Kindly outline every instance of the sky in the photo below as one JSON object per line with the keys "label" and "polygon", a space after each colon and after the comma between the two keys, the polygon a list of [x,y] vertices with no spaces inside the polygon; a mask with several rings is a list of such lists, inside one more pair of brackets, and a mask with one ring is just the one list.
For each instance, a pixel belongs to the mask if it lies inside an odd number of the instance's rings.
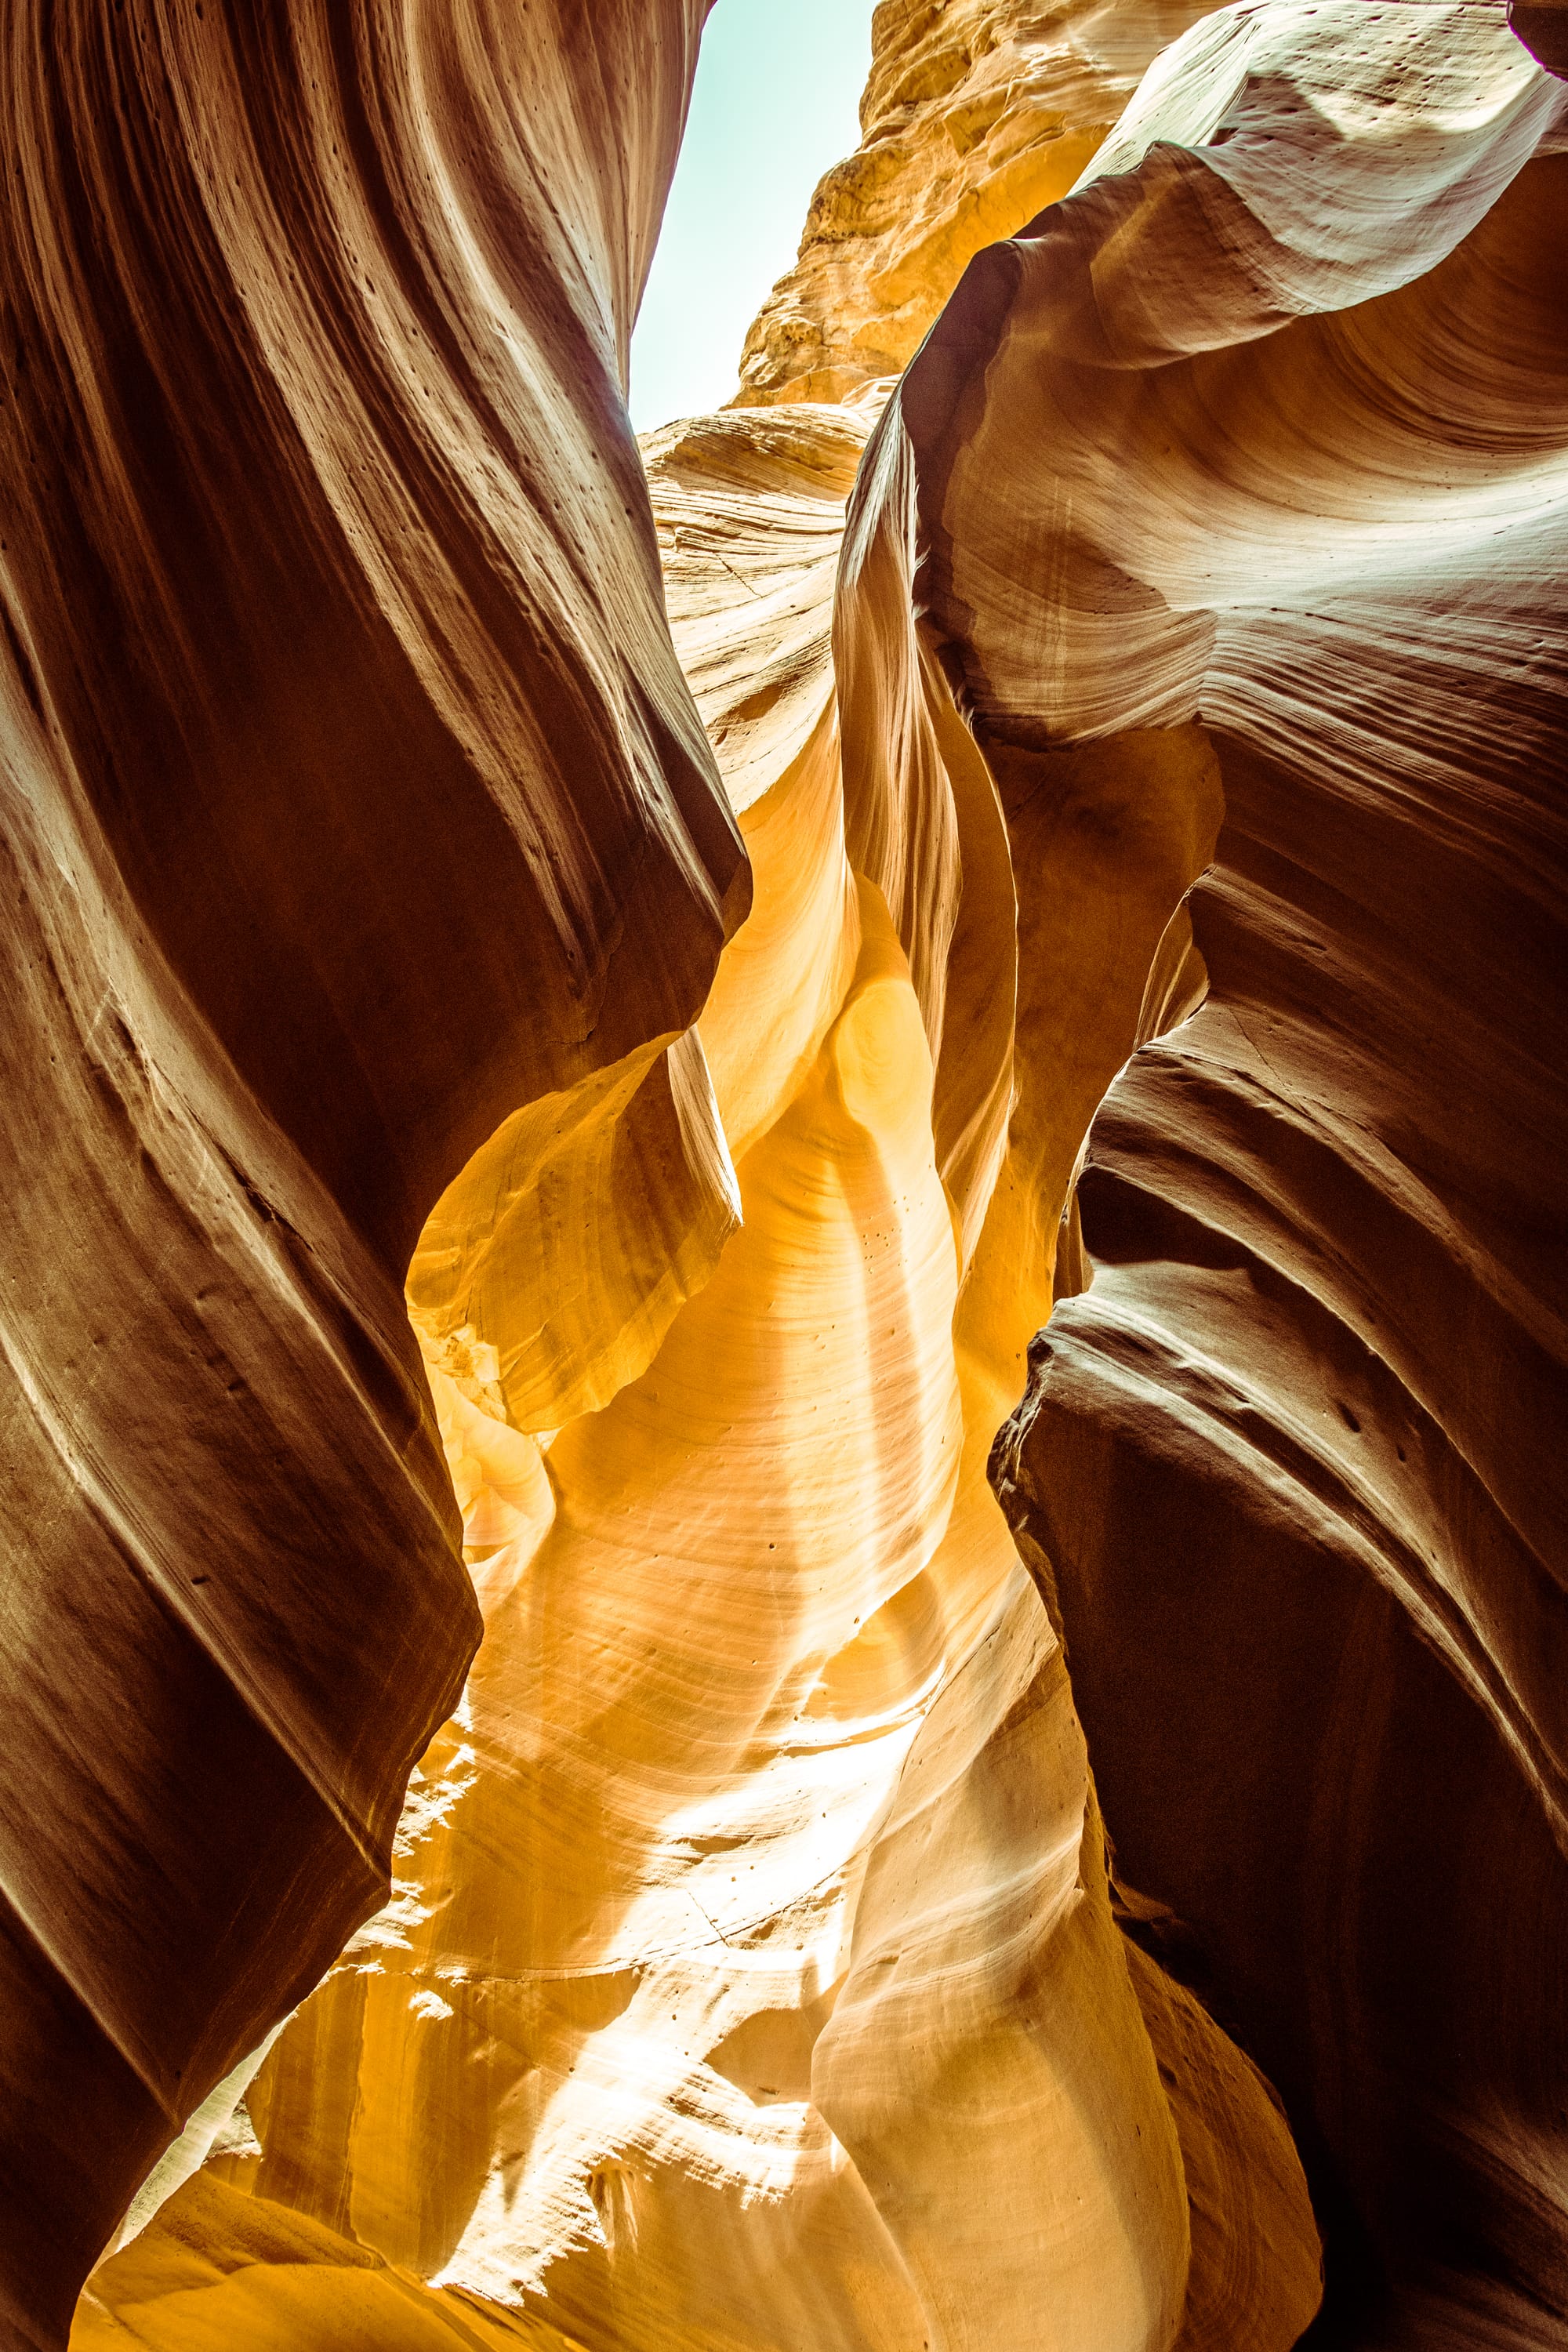
{"label": "sky", "polygon": [[632,347],[629,406],[637,431],[716,408],[733,394],[745,331],[772,286],[795,262],[812,189],[824,171],[858,145],[858,102],[869,66],[872,0],[718,0],[704,31],[687,131]]}

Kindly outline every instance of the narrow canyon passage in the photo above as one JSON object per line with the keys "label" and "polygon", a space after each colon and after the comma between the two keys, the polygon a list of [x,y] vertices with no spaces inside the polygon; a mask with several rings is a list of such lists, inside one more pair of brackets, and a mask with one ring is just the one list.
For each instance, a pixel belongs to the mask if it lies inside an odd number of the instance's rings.
{"label": "narrow canyon passage", "polygon": [[94,1680],[79,1730],[39,1601],[5,1654],[38,1800],[6,1815],[5,2320],[18,2346],[77,2352],[1548,2352],[1568,2326],[1566,1560],[1552,1435],[1567,1365],[1561,1258],[1568,95],[1490,1],[883,0],[856,153],[826,174],[722,409],[631,439],[626,354],[694,72],[703,0],[134,5],[117,28],[79,11],[63,59],[13,43],[6,88],[43,199],[10,224],[17,401],[5,764],[27,1051],[51,1071],[17,1199],[61,1264],[112,1265],[115,1345],[47,1298],[6,1333],[33,1560]]}
{"label": "narrow canyon passage", "polygon": [[[839,605],[838,670],[862,679],[898,645],[911,674],[894,681],[966,872],[992,876],[965,952],[950,908],[940,1034],[963,1043],[943,1182],[927,1023],[881,887],[850,867],[830,626],[843,509],[865,429],[830,410],[798,408],[671,429],[647,451],[678,647],[723,706],[710,721],[752,864],[752,900],[690,1041],[608,1072],[503,1128],[437,1207],[410,1276],[487,1623],[462,1707],[416,1773],[389,1909],[364,1929],[270,2054],[247,2105],[263,2154],[215,2157],[192,2196],[226,2232],[237,2194],[284,2206],[430,2284],[428,2329],[456,2294],[537,2315],[574,2343],[885,2346],[996,2343],[1167,2342],[1189,2299],[1188,2157],[1205,2180],[1194,2305],[1266,2242],[1240,2324],[1256,2342],[1291,2341],[1317,2300],[1316,2232],[1289,2138],[1261,2084],[1193,2003],[1127,1959],[1058,1642],[989,1486],[985,1462],[1050,1299],[1057,1233],[1087,1113],[1133,1042],[1151,966],[1219,821],[1215,768],[1196,737],[1147,747],[1138,783],[1073,759],[1058,787],[1025,786],[1013,829],[1030,855],[1026,914],[1047,905],[1058,936],[1011,1022],[1015,893],[1001,804],[906,616],[874,595],[908,576],[909,544],[862,549],[866,603]],[[100,2278],[143,2337],[180,2327],[189,2273],[160,2278],[157,2225]],[[754,531],[748,596],[775,606],[711,665],[715,624],[734,623],[736,475]],[[320,2251],[281,2326],[332,2324],[344,2287]],[[1210,2114],[1167,2096],[1156,2059],[1209,2048]],[[247,2268],[208,2290],[211,2328],[258,2326]]]}

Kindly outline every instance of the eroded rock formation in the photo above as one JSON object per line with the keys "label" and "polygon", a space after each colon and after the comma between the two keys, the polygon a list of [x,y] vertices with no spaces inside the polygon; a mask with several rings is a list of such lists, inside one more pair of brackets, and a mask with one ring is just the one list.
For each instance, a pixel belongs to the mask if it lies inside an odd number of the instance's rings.
{"label": "eroded rock formation", "polygon": [[[447,1086],[370,1206],[342,1178],[365,1300],[403,1255],[435,1412],[411,1380],[410,1426],[442,1435],[485,1634],[461,1697],[413,1772],[384,1905],[204,2125],[205,2164],[151,2184],[79,2310],[73,2346],[759,2352],[1288,2352],[1319,2309],[1321,2223],[1339,2341],[1544,2346],[1562,2332],[1561,1565],[1540,1465],[1563,1357],[1551,1245],[1562,731],[1552,569],[1563,486],[1560,90],[1487,5],[1024,8],[880,8],[864,149],[820,191],[801,259],[749,343],[740,406],[651,436],[634,479],[616,381],[702,13],[442,12],[400,45],[380,19],[281,12],[267,42],[225,14],[234,56],[333,68],[268,90],[244,123],[335,116],[387,257],[420,275],[493,409],[363,404],[382,436],[349,448],[315,378],[312,466],[352,517],[353,571],[462,754],[429,778],[447,852],[474,857],[486,808],[557,854],[480,877],[468,962],[396,960],[373,923],[332,934],[343,985],[412,989]],[[382,1843],[323,1921],[363,1918],[409,1754],[466,1652],[436,1496],[430,1537],[353,1592],[377,1689],[331,1688],[332,1733],[374,1782]],[[327,1957],[282,1916],[247,1947],[252,2042]],[[222,1001],[199,995],[181,950],[185,1028],[305,1155]],[[421,451],[462,477],[461,520],[392,544],[393,484]],[[390,920],[445,886],[365,828],[353,851]],[[558,979],[526,1041],[497,971],[521,935]],[[382,281],[334,248],[336,394],[365,362],[342,331]],[[233,135],[215,71],[181,114],[195,152]],[[321,1458],[401,1492],[350,1452],[331,1396],[309,1401]],[[259,772],[319,810],[310,765]],[[340,649],[342,729],[370,690]],[[1109,135],[1139,68],[1189,25]]]}
{"label": "eroded rock formation", "polygon": [[904,393],[936,550],[924,581],[936,621],[960,620],[967,703],[1004,761],[1048,789],[1061,737],[1203,717],[1219,761],[1226,817],[1190,909],[1210,989],[1197,1016],[1132,1061],[1096,1123],[1079,1196],[1095,1279],[1054,1317],[1001,1466],[1014,1510],[1054,1592],[1109,1821],[1148,1944],[1184,1968],[1284,2092],[1331,2234],[1331,2310],[1339,2340],[1545,2347],[1568,2329],[1568,2055],[1563,2037],[1567,1611],[1558,1440],[1565,1394],[1563,1257],[1565,773],[1562,573],[1568,521],[1568,188],[1563,89],[1532,69],[1490,10],[1322,10],[1216,17],[1169,65],[1197,148],[1135,153],[1169,112],[1123,124],[1094,184],[974,272]]}
{"label": "eroded rock formation", "polygon": [[619,398],[619,366],[679,139],[702,7],[448,5],[413,20],[392,5],[70,4],[8,10],[0,68],[7,184],[0,238],[4,795],[5,1609],[0,1790],[0,2327],[17,2344],[61,2343],[79,2284],[161,2147],[381,1905],[406,1771],[458,1695],[479,1625],[401,1287],[410,1252],[440,1191],[505,1113],[690,1022],[745,893],[745,864],[665,626],[641,472]]}
{"label": "eroded rock formation", "polygon": [[810,204],[796,268],[777,285],[749,334],[742,359],[740,403],[838,401],[906,366],[973,257],[1066,194],[1120,115],[1151,58],[1205,11],[1205,0],[1058,0],[1045,7],[1016,0],[880,0],[873,17],[873,64],[860,110],[862,145],[822,179]]}

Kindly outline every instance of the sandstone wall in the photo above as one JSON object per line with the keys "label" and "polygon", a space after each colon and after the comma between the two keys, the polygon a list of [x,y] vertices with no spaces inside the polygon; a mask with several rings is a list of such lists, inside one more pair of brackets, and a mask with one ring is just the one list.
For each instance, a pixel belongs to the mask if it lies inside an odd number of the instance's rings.
{"label": "sandstone wall", "polygon": [[79,2284],[160,2148],[382,1903],[407,1769],[457,1698],[479,1629],[426,1383],[401,1297],[408,1255],[443,1186],[506,1112],[690,1021],[746,893],[745,862],[665,625],[647,492],[619,395],[619,368],[679,141],[702,7],[438,7],[174,5],[13,7],[0,50],[7,187],[0,215],[0,710],[5,880],[0,1244],[5,1297],[0,1440],[7,1598],[0,1621],[0,2332],[17,2344],[62,2343]]}
{"label": "sandstone wall", "polygon": [[1188,909],[1209,982],[1202,1009],[1128,1064],[1093,1124],[1077,1197],[1092,1281],[1057,1307],[996,1467],[1065,1640],[1133,1934],[1198,1988],[1283,2093],[1327,2231],[1333,2340],[1536,2346],[1555,2340],[1568,2305],[1563,2233],[1564,1570],[1553,1440],[1565,1391],[1560,1221],[1564,722],[1561,572],[1568,495],[1561,86],[1535,69],[1495,10],[1224,10],[1172,53],[1067,205],[975,264],[900,392],[930,551],[920,586],[965,709],[1003,789],[1041,814],[1078,803],[1087,758],[1127,787],[1151,741],[1201,721],[1215,753],[1225,822]]}
{"label": "sandstone wall", "polygon": [[[58,2345],[73,2286],[178,2121],[239,2060],[134,2203],[76,2311],[76,2348],[539,2347],[544,2352],[1279,2352],[1313,2338],[1373,2347],[1555,2345],[1564,2326],[1562,1593],[1552,1431],[1563,1388],[1560,1190],[1563,92],[1480,0],[1273,0],[1237,8],[883,6],[859,153],[829,177],[726,410],[629,445],[617,383],[693,61],[700,9],[155,10],[147,5],[9,60],[57,203],[14,211],[19,394],[15,832],[50,930],[14,1159],[52,1286],[22,1284],[16,1428],[54,1446],[56,1482],[16,1540],[42,1596],[9,1691],[46,1801],[12,1810],[24,1994],[13,2039],[9,2293],[19,2341]],[[85,1496],[118,1545],[77,1554],[59,1496]],[[199,1687],[152,1637],[174,1622],[221,1671]],[[79,1334],[86,1302],[125,1295],[138,1315]],[[217,1290],[224,1345],[189,1337]]]}
{"label": "sandstone wall", "polygon": [[873,66],[860,106],[862,144],[818,184],[808,211],[796,266],[774,289],[748,335],[741,363],[740,405],[847,399],[858,388],[901,373],[973,256],[1065,195],[1120,115],[1151,58],[1205,11],[1197,0],[1060,0],[1045,6],[1018,0],[880,0],[872,19]]}

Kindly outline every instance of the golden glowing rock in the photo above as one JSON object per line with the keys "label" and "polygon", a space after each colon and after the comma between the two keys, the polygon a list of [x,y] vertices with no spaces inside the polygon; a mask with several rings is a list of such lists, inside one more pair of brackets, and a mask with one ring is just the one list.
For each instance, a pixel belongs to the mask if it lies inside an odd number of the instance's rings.
{"label": "golden glowing rock", "polygon": [[[754,896],[689,1039],[641,1054],[509,1121],[443,1196],[410,1275],[487,1624],[462,1706],[415,1775],[390,1908],[358,1937],[271,2053],[247,2101],[261,2153],[220,2155],[96,2281],[78,2340],[178,2342],[186,2307],[222,2326],[234,2273],[204,2286],[175,2249],[202,2242],[201,2200],[243,2190],[374,2252],[381,2347],[434,2341],[454,2294],[596,2346],[1121,2347],[1160,2352],[1223,2308],[1231,2345],[1285,2352],[1317,2299],[1316,2238],[1289,2136],[1241,2057],[1121,1936],[1060,1644],[985,1479],[987,1457],[1051,1298],[1058,1234],[1084,1128],[1115,1067],[1195,986],[1177,911],[1219,821],[1212,760],[1191,730],[1104,764],[987,772],[913,615],[913,476],[896,409],[885,419],[841,565],[839,537],[870,414],[806,404],[672,426],[647,448],[672,625],[748,845]],[[280,2296],[277,2326],[336,2325],[345,2259],[324,2242]],[[1113,845],[1090,870],[1051,849],[1083,827]],[[384,2278],[428,2282],[428,2303],[384,2304]]]}
{"label": "golden glowing rock", "polygon": [[605,1403],[651,1361],[680,1306],[710,1277],[724,1243],[740,1223],[740,1199],[700,1034],[694,1028],[662,1048],[656,1041],[564,1093],[546,1097],[512,1115],[446,1191],[428,1222],[408,1274],[409,1309],[432,1376],[440,1370],[490,1417],[521,1432],[551,1432]]}
{"label": "golden glowing rock", "polygon": [[[314,1984],[183,2184],[155,2179],[79,2306],[73,2352],[1290,2352],[1328,2292],[1344,2341],[1380,2346],[1379,2263],[1404,2345],[1541,2352],[1563,2307],[1562,2122],[1563,1560],[1544,1431],[1564,1354],[1549,1211],[1564,1139],[1547,1076],[1560,1031],[1561,642],[1550,614],[1565,503],[1563,91],[1484,5],[1280,0],[1232,8],[889,3],[878,11],[865,146],[819,189],[801,259],[750,341],[736,406],[649,436],[635,485],[613,384],[690,65],[696,5],[637,37],[628,1],[585,24],[553,9],[474,15],[399,54],[424,77],[400,133],[425,157],[456,62],[540,164],[542,250],[484,246],[550,365],[510,488],[447,415],[510,593],[548,565],[555,605],[485,665],[465,614],[417,638],[432,705],[468,709],[467,790],[512,808],[491,731],[528,778],[530,920],[577,908],[594,983],[540,1002],[531,1045],[451,1045],[447,1119],[404,1137],[406,1291],[445,1450],[485,1635],[459,1700],[411,1774],[384,1903]],[[510,1035],[480,982],[519,926],[479,861],[467,962],[416,964],[460,1028]],[[360,1645],[415,1723],[438,1684],[381,1593]],[[338,1734],[389,1818],[402,1783],[350,1696]],[[448,1678],[465,1632],[432,1541],[426,1635]],[[480,856],[451,773],[429,811],[441,855]],[[421,548],[369,572],[406,620]],[[279,1931],[252,2011],[277,2018]],[[378,477],[339,455],[360,510]]]}
{"label": "golden glowing rock", "polygon": [[1017,0],[882,0],[872,19],[873,64],[860,110],[862,145],[824,176],[811,202],[796,266],[775,288],[746,339],[738,398],[742,404],[837,401],[905,367],[973,255],[997,238],[1008,236],[1069,189],[1121,113],[1150,59],[1205,11],[1201,0],[1066,0],[1046,9]]}

